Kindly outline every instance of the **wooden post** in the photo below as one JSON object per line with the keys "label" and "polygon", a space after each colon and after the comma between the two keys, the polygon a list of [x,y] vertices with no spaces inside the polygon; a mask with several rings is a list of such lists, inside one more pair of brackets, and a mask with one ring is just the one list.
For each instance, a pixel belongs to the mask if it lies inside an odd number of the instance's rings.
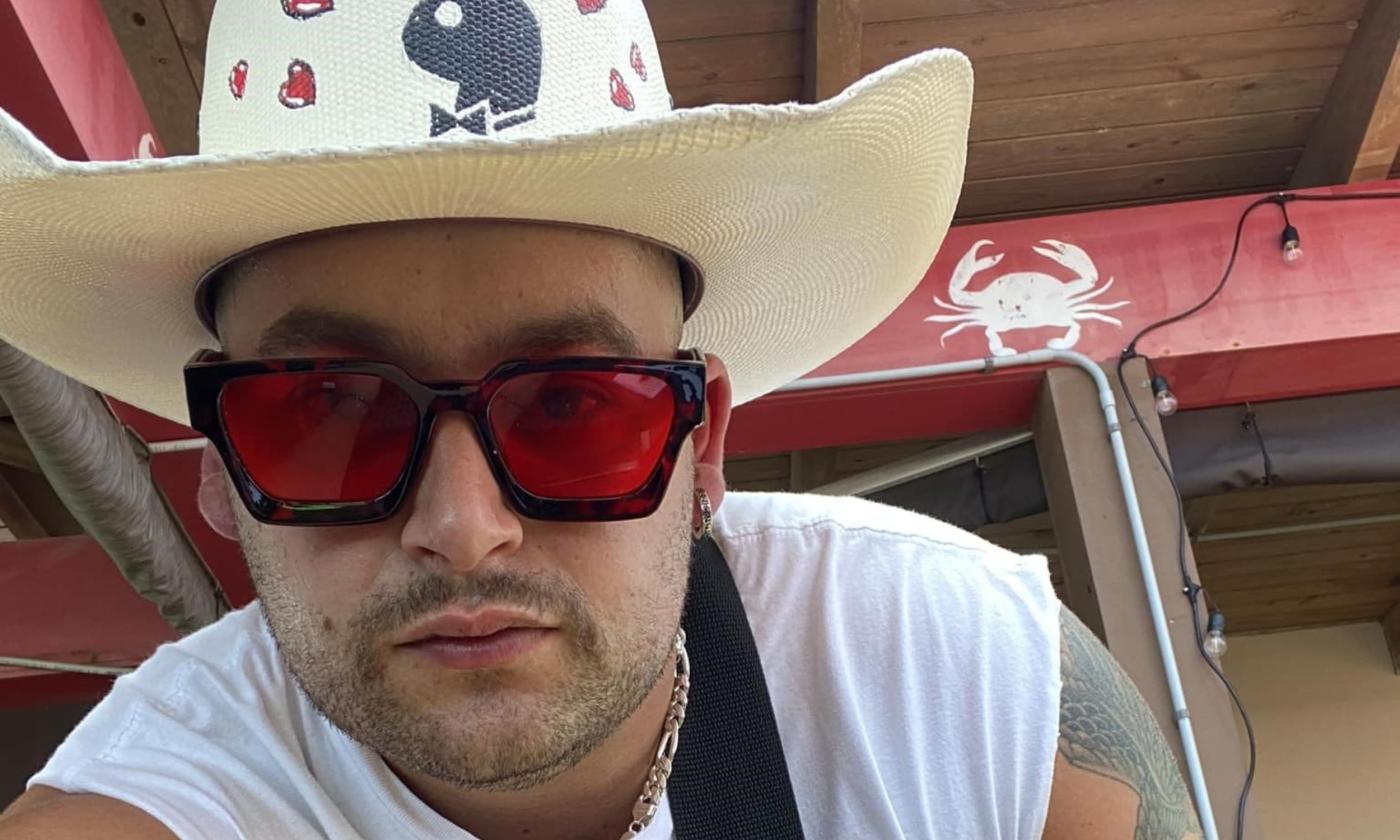
{"label": "wooden post", "polygon": [[1392,661],[1393,669],[1396,674],[1400,676],[1400,603],[1388,611],[1381,623]]}
{"label": "wooden post", "polygon": [[192,64],[182,46],[181,34],[187,35],[183,43],[190,43],[190,34],[200,21],[190,11],[188,2],[171,2],[180,12],[177,18],[186,32],[177,32],[166,4],[158,0],[103,0],[101,4],[138,88],[165,152],[174,155],[195,154],[198,150],[197,127],[201,78],[196,78],[196,72],[202,74],[203,62]]}
{"label": "wooden post", "polygon": [[[1045,374],[1033,428],[1065,579],[1066,603],[1104,642],[1143,694],[1185,771],[1181,745],[1103,415],[1092,380],[1077,368],[1054,368]],[[1231,836],[1248,758],[1228,694],[1199,654],[1177,559],[1179,524],[1175,498],[1169,483],[1119,393],[1119,416],[1188,707],[1221,837]],[[1165,446],[1142,361],[1130,363],[1126,372],[1132,396],[1159,446]],[[1186,565],[1195,580],[1195,563],[1188,543]],[[1118,386],[1110,368],[1108,377]]]}
{"label": "wooden post", "polygon": [[860,78],[862,19],[859,0],[806,0],[806,32],[804,74],[804,99],[809,102],[822,101],[836,94]]}
{"label": "wooden post", "polygon": [[1368,4],[1314,127],[1291,182],[1294,188],[1386,179],[1400,147],[1400,4],[1391,0],[1374,0]]}

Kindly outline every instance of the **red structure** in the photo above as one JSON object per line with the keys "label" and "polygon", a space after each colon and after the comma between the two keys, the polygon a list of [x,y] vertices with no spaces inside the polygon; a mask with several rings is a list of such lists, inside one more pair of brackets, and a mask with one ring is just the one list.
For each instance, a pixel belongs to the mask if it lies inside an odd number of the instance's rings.
{"label": "red structure", "polygon": [[[1400,370],[1383,362],[1400,351],[1400,201],[1291,202],[1288,213],[1301,235],[1305,257],[1292,264],[1283,260],[1281,211],[1274,207],[1259,207],[1246,223],[1238,260],[1224,293],[1199,315],[1153,334],[1137,350],[1151,357],[1187,409],[1400,385]],[[955,314],[934,301],[947,299],[958,262],[977,241],[991,240],[981,254],[1006,253],[1002,262],[971,277],[968,290],[981,293],[1012,273],[1048,274],[1064,282],[1048,301],[1012,302],[1026,284],[1003,291],[1005,303],[1044,315],[1072,307],[1068,294],[1076,273],[1031,250],[1044,240],[1066,242],[1083,250],[1099,273],[1094,292],[1114,285],[1087,303],[1126,306],[1080,312],[1081,334],[1074,349],[1096,359],[1113,360],[1140,328],[1201,302],[1221,279],[1241,213],[1256,197],[1228,198],[953,228],[921,285],[878,329],[812,375],[850,374],[934,364],[989,355],[989,341],[976,323],[939,341],[951,324],[925,321],[930,316]],[[732,426],[730,453],[748,454],[919,437],[949,436],[1028,424],[1040,371],[1024,369],[947,380],[777,394],[740,409]],[[1026,351],[1066,335],[1066,326],[1002,331],[1004,345]],[[978,297],[980,308],[968,316],[992,324],[1005,323],[994,295]],[[1399,181],[1306,191],[1318,195],[1397,190]],[[1114,317],[1122,326],[1083,318],[1084,314]]]}
{"label": "red structure", "polygon": [[[1055,338],[1096,359],[1114,359],[1139,328],[1203,300],[1221,278],[1241,212],[1254,197],[1231,198],[966,226],[953,229],[919,287],[879,328],[812,375],[864,373],[985,357],[995,348],[989,327],[1004,348],[1034,349]],[[1237,266],[1224,293],[1201,315],[1153,334],[1142,346],[1187,408],[1397,386],[1400,370],[1386,361],[1400,357],[1400,201],[1390,202],[1292,203],[1289,209],[1307,256],[1293,265],[1281,257],[1282,216],[1275,207],[1260,207],[1246,224]],[[160,152],[149,117],[97,0],[0,0],[0,103],[60,153],[76,158],[113,159]],[[946,436],[1028,424],[1042,371],[1024,368],[986,375],[775,394],[739,409],[731,426],[730,454],[741,455],[848,444]],[[5,617],[0,653],[71,661],[133,664],[170,635],[153,609],[133,593],[91,539],[75,538],[0,544],[0,615]],[[195,508],[199,452],[155,455],[151,469],[233,602],[246,603],[253,594],[236,544],[210,531]],[[0,668],[0,706],[51,700],[62,694],[101,694],[107,681]],[[116,413],[150,443],[194,438],[194,432],[118,403]],[[1400,189],[1400,181],[1314,191],[1323,194]],[[974,272],[974,260],[997,253],[1003,258]],[[81,51],[86,65],[66,60]]]}

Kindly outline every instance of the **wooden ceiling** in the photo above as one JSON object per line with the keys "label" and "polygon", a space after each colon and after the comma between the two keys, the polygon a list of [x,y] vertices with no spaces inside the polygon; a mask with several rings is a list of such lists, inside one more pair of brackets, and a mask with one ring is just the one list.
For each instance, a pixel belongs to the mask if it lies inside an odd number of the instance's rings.
{"label": "wooden ceiling", "polygon": [[[1400,145],[1400,89],[1394,61],[1400,30],[1400,3],[1339,0],[708,0],[646,0],[677,106],[803,100],[830,95],[865,73],[927,48],[947,45],[965,51],[974,61],[977,86],[965,191],[958,213],[963,222],[1285,188],[1291,183],[1328,183],[1385,177]],[[169,152],[193,152],[204,41],[213,0],[102,0]]]}
{"label": "wooden ceiling", "polygon": [[[1253,633],[1383,619],[1400,602],[1400,483],[1363,484],[1269,488],[1205,497],[1188,502],[1188,524],[1201,581],[1211,598],[1226,616],[1231,632]],[[1057,576],[1055,538],[1047,513],[1014,522],[989,526],[980,532],[994,542],[1019,551],[1048,553]]]}
{"label": "wooden ceiling", "polygon": [[[1188,526],[1202,582],[1214,603],[1225,613],[1232,633],[1255,633],[1352,622],[1380,620],[1400,603],[1400,486],[1399,482],[1266,488],[1191,499],[1187,505]],[[771,455],[730,462],[725,469],[730,485],[738,490],[801,491],[937,447],[946,442],[929,440]],[[985,526],[978,532],[991,541],[1018,552],[1047,554],[1054,583],[1062,584],[1056,539],[1048,512],[1006,523]]]}

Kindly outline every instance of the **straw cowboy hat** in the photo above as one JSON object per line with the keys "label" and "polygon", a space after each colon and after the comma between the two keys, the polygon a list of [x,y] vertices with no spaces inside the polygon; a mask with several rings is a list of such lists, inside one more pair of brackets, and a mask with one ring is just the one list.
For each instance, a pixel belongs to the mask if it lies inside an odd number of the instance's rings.
{"label": "straw cowboy hat", "polygon": [[[110,163],[62,161],[8,115],[0,111],[0,338],[84,383],[165,418],[187,422],[181,368],[197,349],[219,346],[207,311],[221,263],[259,245],[308,232],[373,222],[450,217],[553,221],[621,231],[664,244],[683,258],[688,311],[683,341],[726,359],[737,403],[753,399],[813,369],[858,340],[901,302],[929,266],[951,220],[962,181],[972,86],[969,62],[954,51],[931,51],[888,66],[820,105],[718,106],[673,111],[643,0],[219,0],[208,39],[198,156]],[[386,295],[403,288],[400,278],[386,278]]]}

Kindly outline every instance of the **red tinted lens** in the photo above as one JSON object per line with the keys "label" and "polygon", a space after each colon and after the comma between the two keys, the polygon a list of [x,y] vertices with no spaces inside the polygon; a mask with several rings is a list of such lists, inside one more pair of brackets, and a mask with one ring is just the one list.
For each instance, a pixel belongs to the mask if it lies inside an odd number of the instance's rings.
{"label": "red tinted lens", "polygon": [[281,501],[312,503],[368,501],[388,493],[402,473],[413,448],[418,425],[418,410],[408,395],[393,383],[372,374],[324,372],[259,374],[226,382],[220,396],[220,410],[230,443],[253,481],[268,495]]}
{"label": "red tinted lens", "polygon": [[488,411],[489,422],[507,470],[518,484],[533,495],[553,499],[597,499],[623,496],[638,490],[660,462],[675,412],[675,401],[669,384],[657,375],[604,371],[560,371],[523,374],[509,379],[493,396]]}

